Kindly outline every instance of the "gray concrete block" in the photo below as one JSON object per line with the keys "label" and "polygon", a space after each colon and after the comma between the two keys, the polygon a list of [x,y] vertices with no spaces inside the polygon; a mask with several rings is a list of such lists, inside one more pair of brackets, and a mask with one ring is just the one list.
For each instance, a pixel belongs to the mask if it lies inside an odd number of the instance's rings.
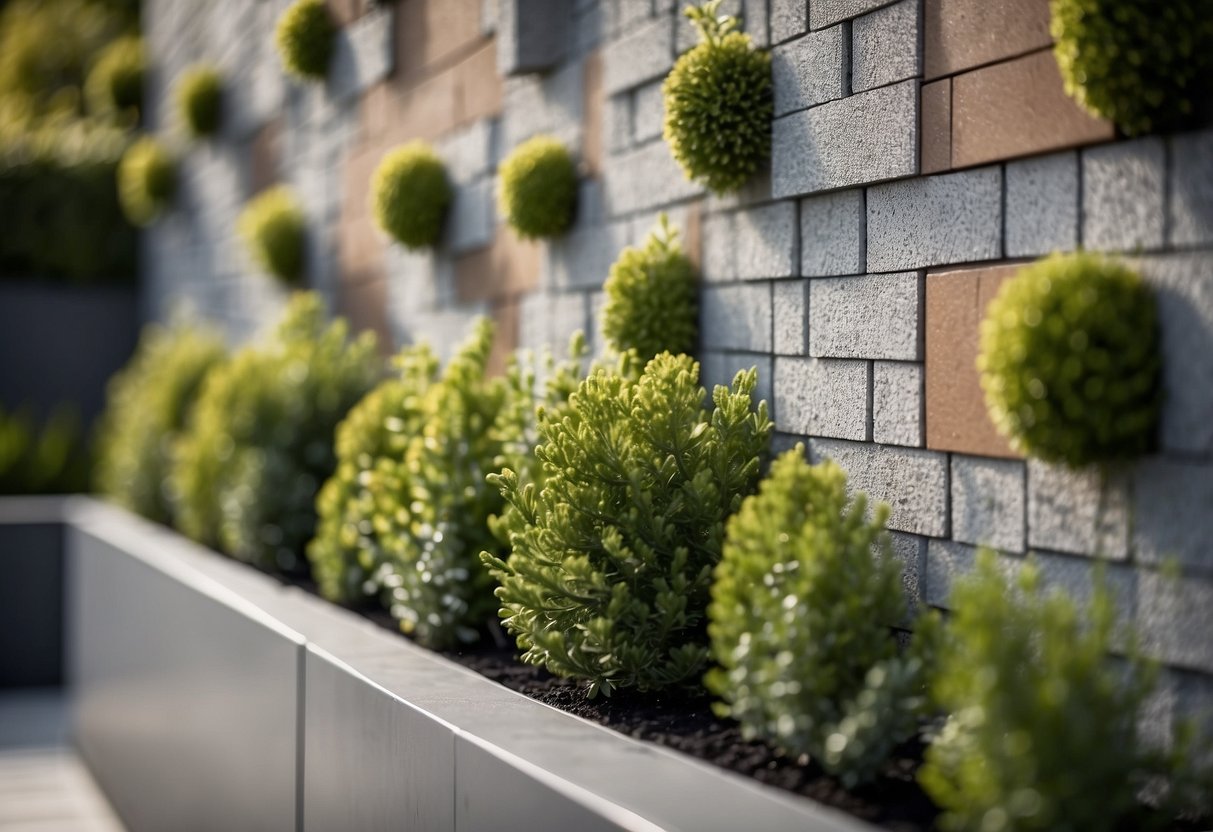
{"label": "gray concrete block", "polygon": [[920,3],[916,0],[902,0],[894,4],[855,19],[852,23],[852,57],[851,86],[852,92],[859,92],[921,75]]}
{"label": "gray concrete block", "polygon": [[587,335],[591,332],[589,317],[589,295],[584,292],[565,292],[559,293],[535,292],[522,299],[520,311],[519,347],[539,352],[546,348],[551,350],[554,355],[563,356],[567,354],[567,347],[570,339],[577,331]]}
{"label": "gray concrete block", "polygon": [[1076,151],[1067,152],[1012,162],[1006,165],[1006,253],[1008,257],[1029,257],[1040,256],[1056,251],[1072,251],[1078,245],[1078,157]]}
{"label": "gray concrete block", "polygon": [[673,65],[674,53],[674,19],[669,16],[662,16],[636,27],[632,32],[608,44],[603,53],[604,91],[609,95],[638,86],[645,82],[663,77]]}
{"label": "gray concrete block", "polygon": [[446,219],[444,231],[444,245],[455,255],[490,244],[493,236],[496,219],[492,180],[483,178],[473,183],[454,187],[452,202]]}
{"label": "gray concrete block", "polygon": [[775,361],[775,406],[781,430],[801,435],[862,441],[867,439],[869,416],[869,363],[865,361],[777,357]]}
{"label": "gray concrete block", "polygon": [[606,206],[610,215],[615,216],[635,211],[654,208],[692,198],[703,193],[702,187],[688,180],[663,142],[651,142],[641,147],[619,155],[607,169],[605,177]]}
{"label": "gray concrete block", "polygon": [[796,204],[792,202],[781,202],[737,212],[734,217],[732,244],[736,251],[737,276],[743,279],[755,279],[789,277],[798,275],[799,260]]}
{"label": "gray concrete block", "polygon": [[916,174],[918,170],[918,81],[912,80],[847,97],[777,119],[773,123],[772,160],[772,191],[775,198],[805,195],[819,191],[877,182]]}
{"label": "gray concrete block", "polygon": [[801,256],[801,274],[807,277],[853,275],[865,272],[865,221],[864,196],[861,188],[806,198],[800,202]]}
{"label": "gray concrete block", "polygon": [[977,551],[975,547],[950,541],[932,539],[927,541],[926,565],[924,587],[924,598],[927,604],[945,609],[950,608],[949,600],[955,579],[968,573],[974,568]]}
{"label": "gray concrete block", "polygon": [[799,279],[790,281],[780,281],[773,284],[773,305],[774,351],[779,354],[797,356],[805,355],[807,350],[807,284]]}
{"label": "gray concrete block", "polygon": [[1163,243],[1165,209],[1164,200],[1166,155],[1163,140],[1156,136],[1132,141],[1090,148],[1082,151],[1083,213],[1082,243],[1086,249],[1104,251],[1125,251],[1158,249]]}
{"label": "gray concrete block", "polygon": [[772,357],[767,355],[733,352],[705,352],[701,359],[700,383],[707,393],[707,400],[710,401],[713,389],[716,385],[730,386],[737,373],[754,368],[757,373],[757,381],[753,397],[755,405],[760,401],[765,401],[768,405],[769,412],[774,416]]}
{"label": "gray concrete block", "polygon": [[888,4],[891,0],[813,0],[810,4],[810,25],[812,29],[819,29],[878,8]]}
{"label": "gray concrete block", "polygon": [[598,226],[575,230],[571,233],[550,241],[546,248],[547,272],[551,286],[561,289],[574,288],[600,288],[605,281],[612,265],[628,241],[628,224],[624,222],[613,222]]}
{"label": "gray concrete block", "polygon": [[721,282],[734,280],[737,276],[737,267],[736,248],[734,244],[734,213],[710,214],[703,222],[703,246],[702,277],[707,282]]}
{"label": "gray concrete block", "polygon": [[1028,544],[1032,547],[1084,555],[1094,555],[1115,560],[1124,560],[1128,554],[1128,479],[1121,475],[1102,476],[1099,471],[1092,469],[1076,471],[1030,459],[1027,468],[1028,519]]}
{"label": "gray concrete block", "polygon": [[1007,552],[1022,552],[1025,548],[1026,509],[1025,504],[1025,463],[1012,460],[998,460],[953,454],[951,463],[952,537],[958,542],[989,546]]}
{"label": "gray concrete block", "polygon": [[771,0],[770,17],[770,34],[772,43],[781,43],[808,31],[808,0]]}
{"label": "gray concrete block", "polygon": [[888,524],[889,529],[934,537],[942,537],[948,533],[948,463],[946,454],[931,451],[875,445],[829,439],[811,439],[810,456],[814,463],[824,458],[833,459],[848,473],[848,489],[866,492],[871,500],[888,503],[892,509]]}
{"label": "gray concrete block", "polygon": [[[889,532],[892,555],[900,562],[902,569],[902,583],[905,594],[908,617],[913,615],[923,602],[923,593],[926,581],[926,558],[928,539],[924,537],[900,532]],[[907,622],[887,622],[893,627]]]}
{"label": "gray concrete block", "polygon": [[780,116],[840,98],[847,94],[846,83],[850,50],[850,43],[844,36],[843,27],[837,26],[830,29],[811,33],[772,49],[772,75],[775,115]]}
{"label": "gray concrete block", "polygon": [[562,0],[498,0],[495,41],[498,71],[505,76],[525,74],[550,69],[564,59],[570,36],[569,25],[571,17]]}
{"label": "gray concrete block", "polygon": [[334,49],[328,76],[328,86],[331,95],[340,100],[360,95],[372,85],[386,77],[393,69],[394,14],[391,8],[376,8],[349,25],[339,29],[334,41]]}
{"label": "gray concrete block", "polygon": [[606,8],[608,27],[613,36],[630,31],[639,24],[649,19],[652,12],[652,0],[606,0],[602,3]]}
{"label": "gray concrete block", "polygon": [[770,37],[768,0],[743,0],[743,11],[744,29],[750,35],[755,46],[761,48],[767,48],[771,42]]}
{"label": "gray concrete block", "polygon": [[1199,132],[1180,134],[1170,138],[1171,159],[1169,197],[1169,240],[1172,245],[1197,245],[1213,243],[1213,130],[1207,129]]}
{"label": "gray concrete block", "polygon": [[617,154],[631,146],[632,138],[631,110],[632,104],[630,96],[626,93],[621,93],[607,98],[603,113],[603,132],[608,152],[612,154]]}
{"label": "gray concrete block", "polygon": [[1133,541],[1136,558],[1142,562],[1162,564],[1174,559],[1186,567],[1213,573],[1213,483],[1213,466],[1208,463],[1176,461],[1153,457],[1136,464],[1133,473]]}
{"label": "gray concrete block", "polygon": [[921,278],[916,272],[896,274],[810,280],[809,322],[809,354],[815,357],[859,358],[916,361],[922,358],[922,325]]}
{"label": "gray concrete block", "polygon": [[550,73],[508,79],[505,86],[503,115],[501,120],[502,146],[506,153],[528,138],[540,133],[553,134],[566,144],[574,154],[580,150],[584,112],[583,62],[571,60]]}
{"label": "gray concrete block", "polygon": [[1000,258],[1002,254],[1002,175],[997,166],[887,184],[869,189],[867,196],[867,266],[869,271],[879,272]]}
{"label": "gray concrete block", "polygon": [[662,136],[664,113],[664,104],[661,87],[662,81],[655,81],[635,89],[632,95],[632,121],[633,139],[637,144]]}
{"label": "gray concrete block", "polygon": [[1143,569],[1137,575],[1138,596],[1136,625],[1146,653],[1168,663],[1208,673],[1213,671],[1213,601],[1213,580],[1193,577],[1178,577]]}
{"label": "gray concrete block", "polygon": [[771,287],[767,282],[741,285],[703,287],[700,300],[700,339],[704,349],[770,352],[772,345],[772,320]]}
{"label": "gray concrete block", "polygon": [[923,367],[919,364],[900,362],[875,361],[873,369],[873,402],[872,407],[873,441],[882,444],[922,447],[924,438]]}
{"label": "gray concrete block", "polygon": [[438,151],[446,163],[448,174],[455,183],[468,183],[491,172],[496,162],[495,153],[498,137],[494,135],[498,131],[499,123],[489,119],[481,119],[444,137],[438,146]]}

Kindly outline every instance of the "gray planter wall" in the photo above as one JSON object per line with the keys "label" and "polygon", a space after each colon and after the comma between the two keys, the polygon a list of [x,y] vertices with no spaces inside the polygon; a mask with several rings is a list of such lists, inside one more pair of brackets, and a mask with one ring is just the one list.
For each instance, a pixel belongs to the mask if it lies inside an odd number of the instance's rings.
{"label": "gray planter wall", "polygon": [[64,575],[63,540],[64,500],[53,497],[11,497],[0,499],[0,572],[4,577],[0,582],[0,689],[22,687],[57,687],[63,682],[63,593]]}

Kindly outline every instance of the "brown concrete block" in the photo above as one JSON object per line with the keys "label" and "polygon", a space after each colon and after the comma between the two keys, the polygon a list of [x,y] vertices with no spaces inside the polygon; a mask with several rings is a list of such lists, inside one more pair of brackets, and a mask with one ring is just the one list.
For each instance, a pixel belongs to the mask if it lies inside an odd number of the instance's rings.
{"label": "brown concrete block", "polygon": [[488,373],[492,376],[504,376],[510,358],[519,345],[520,329],[520,302],[514,298],[494,303],[491,313],[496,327],[494,340],[488,362]]}
{"label": "brown concrete block", "polygon": [[280,178],[280,171],[282,147],[282,118],[279,116],[268,122],[255,133],[249,146],[249,194],[253,195],[276,183]]}
{"label": "brown concrete block", "polygon": [[479,119],[498,115],[502,111],[503,91],[503,82],[497,71],[495,42],[488,41],[452,67],[458,96],[458,104],[456,108],[456,118],[459,124],[464,125]]}
{"label": "brown concrete block", "polygon": [[591,176],[597,177],[601,175],[604,148],[603,133],[605,98],[602,86],[602,63],[600,50],[595,50],[585,57],[583,68],[583,138],[582,157]]}
{"label": "brown concrete block", "polygon": [[448,67],[480,42],[486,40],[481,27],[481,0],[397,0],[396,31],[397,76],[408,83]]}
{"label": "brown concrete block", "polygon": [[1112,123],[1089,116],[1064,92],[1061,77],[1051,50],[1044,50],[1012,60],[957,75],[952,80],[952,166],[958,168],[983,164],[993,161],[1046,152],[1114,138]]}
{"label": "brown concrete block", "polygon": [[367,218],[370,213],[368,198],[371,178],[387,149],[378,144],[364,145],[358,150],[354,151],[346,161],[343,169],[342,196],[340,211],[341,221],[345,222]]}
{"label": "brown concrete block", "polygon": [[921,122],[921,173],[925,175],[950,170],[952,165],[952,79],[945,79],[922,85],[920,110]]}
{"label": "brown concrete block", "polygon": [[335,22],[339,27],[343,27],[355,21],[365,13],[365,3],[361,0],[326,0],[326,4]]}
{"label": "brown concrete block", "polygon": [[926,445],[931,449],[987,456],[1019,458],[996,430],[988,415],[975,364],[979,349],[979,327],[987,306],[996,294],[1002,282],[1019,270],[1020,263],[929,272],[926,279],[925,374]]}
{"label": "brown concrete block", "polygon": [[337,312],[348,319],[352,331],[357,332],[370,329],[377,334],[379,350],[384,355],[391,354],[394,350],[393,340],[387,318],[387,296],[386,279],[381,275],[373,279],[354,282],[341,281],[337,288]]}
{"label": "brown concrete block", "polygon": [[703,200],[696,200],[687,204],[685,210],[685,224],[681,231],[681,239],[684,251],[694,267],[697,275],[701,273],[702,259],[702,226]]}
{"label": "brown concrete block", "polygon": [[925,0],[923,15],[924,39],[924,73],[927,80],[1023,54],[1051,45],[1049,0]]}
{"label": "brown concrete block", "polygon": [[499,228],[491,244],[484,248],[458,256],[454,261],[454,274],[457,300],[461,303],[510,298],[537,287],[542,261],[542,248],[539,242],[520,240],[511,230]]}

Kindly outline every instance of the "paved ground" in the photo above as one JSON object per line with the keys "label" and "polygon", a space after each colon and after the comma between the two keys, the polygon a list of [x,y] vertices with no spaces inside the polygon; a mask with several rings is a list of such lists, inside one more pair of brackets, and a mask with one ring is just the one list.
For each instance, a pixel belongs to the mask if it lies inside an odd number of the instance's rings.
{"label": "paved ground", "polygon": [[0,691],[0,832],[120,832],[123,828],[66,739],[66,698],[59,690],[19,691]]}

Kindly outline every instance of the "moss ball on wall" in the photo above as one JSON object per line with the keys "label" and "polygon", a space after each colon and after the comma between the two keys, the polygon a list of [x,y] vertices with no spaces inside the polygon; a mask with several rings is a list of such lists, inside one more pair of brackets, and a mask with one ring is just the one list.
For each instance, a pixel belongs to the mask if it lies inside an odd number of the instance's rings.
{"label": "moss ball on wall", "polygon": [[89,73],[85,83],[85,95],[90,111],[96,114],[125,116],[132,113],[137,117],[141,107],[145,68],[145,61],[143,41],[134,35],[117,39],[107,46],[100,55]]}
{"label": "moss ball on wall", "polygon": [[238,220],[238,228],[255,263],[267,273],[287,283],[299,283],[303,273],[306,224],[303,212],[293,192],[285,186],[277,186],[258,195],[245,206]]}
{"label": "moss ball on wall", "polygon": [[443,221],[452,199],[452,191],[443,162],[426,142],[415,141],[395,149],[386,155],[375,172],[372,183],[372,209],[378,225],[395,239],[410,249],[418,249],[433,246],[441,234]]}
{"label": "moss ball on wall", "polygon": [[124,213],[132,224],[143,226],[151,224],[170,204],[176,188],[176,163],[169,153],[159,141],[149,136],[144,136],[133,143],[122,157],[117,172],[119,197]]}
{"label": "moss ball on wall", "polygon": [[182,75],[177,84],[177,105],[182,121],[190,135],[196,138],[203,138],[215,134],[220,127],[223,84],[221,75],[214,67],[199,65],[187,69]]}
{"label": "moss ball on wall", "polygon": [[303,80],[323,81],[327,75],[328,67],[332,54],[336,27],[323,0],[297,0],[279,18],[275,33],[276,44],[284,66],[288,73]]}
{"label": "moss ball on wall", "polygon": [[520,237],[533,239],[554,237],[564,233],[572,223],[577,194],[578,178],[572,157],[562,142],[552,136],[536,136],[519,145],[500,165],[499,207],[501,213]]}

